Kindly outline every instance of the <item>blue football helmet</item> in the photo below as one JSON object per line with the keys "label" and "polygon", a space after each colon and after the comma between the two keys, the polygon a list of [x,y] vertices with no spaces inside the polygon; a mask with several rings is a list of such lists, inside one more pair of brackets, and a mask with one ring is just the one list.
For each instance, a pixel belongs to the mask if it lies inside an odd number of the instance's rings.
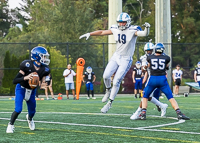
{"label": "blue football helmet", "polygon": [[89,65],[86,69],[86,70],[88,73],[92,73],[92,69]]}
{"label": "blue football helmet", "polygon": [[44,65],[49,65],[50,61],[49,56],[50,56],[47,50],[45,50],[47,49],[41,46],[36,46],[38,47],[34,47],[31,51],[31,60],[36,61]]}
{"label": "blue football helmet", "polygon": [[[120,30],[124,30],[129,27],[131,23],[131,19],[130,16],[126,13],[123,12],[119,14],[117,18],[117,23],[119,31]],[[121,26],[118,24],[122,22],[126,22],[126,25],[125,26]]]}
{"label": "blue football helmet", "polygon": [[157,43],[155,46],[155,53],[161,53],[162,54],[163,53],[165,49],[164,44],[160,43]]}
{"label": "blue football helmet", "polygon": [[198,62],[197,67],[200,68],[200,62]]}
{"label": "blue football helmet", "polygon": [[138,69],[141,68],[141,62],[139,61],[138,60],[135,64]]}

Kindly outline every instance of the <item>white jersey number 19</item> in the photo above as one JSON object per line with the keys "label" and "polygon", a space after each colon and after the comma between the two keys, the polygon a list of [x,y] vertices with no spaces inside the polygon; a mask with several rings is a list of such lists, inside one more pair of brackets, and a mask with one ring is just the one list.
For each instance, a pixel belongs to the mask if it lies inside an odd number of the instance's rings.
{"label": "white jersey number 19", "polygon": [[118,35],[118,42],[121,43],[121,41],[124,45],[126,42],[126,35],[124,34],[120,35],[119,33]]}

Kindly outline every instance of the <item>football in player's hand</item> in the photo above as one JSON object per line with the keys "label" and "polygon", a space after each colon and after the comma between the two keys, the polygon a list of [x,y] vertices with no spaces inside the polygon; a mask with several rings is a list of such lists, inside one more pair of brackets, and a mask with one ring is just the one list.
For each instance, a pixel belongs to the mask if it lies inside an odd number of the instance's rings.
{"label": "football in player's hand", "polygon": [[29,86],[33,89],[37,87],[39,83],[39,74],[38,76],[37,72],[33,72],[32,74],[32,78],[30,79],[29,80]]}
{"label": "football in player's hand", "polygon": [[147,70],[147,65],[146,65],[142,67],[142,72],[146,72]]}

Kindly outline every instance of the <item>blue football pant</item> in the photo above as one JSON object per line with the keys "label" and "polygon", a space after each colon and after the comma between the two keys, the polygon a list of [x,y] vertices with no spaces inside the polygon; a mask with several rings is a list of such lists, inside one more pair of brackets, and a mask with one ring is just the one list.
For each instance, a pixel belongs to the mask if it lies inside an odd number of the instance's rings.
{"label": "blue football pant", "polygon": [[[25,96],[25,88],[21,87],[21,85],[19,84],[17,84],[15,90],[15,110],[17,113],[21,113],[21,112],[23,108],[23,100]],[[33,89],[32,93],[29,100],[27,102],[26,100],[28,111],[29,117],[31,117],[31,119],[34,115],[36,111],[36,102],[35,97],[36,93],[36,89]]]}
{"label": "blue football pant", "polygon": [[93,90],[93,83],[91,82],[90,82],[86,83],[87,92],[89,90]]}
{"label": "blue football pant", "polygon": [[144,96],[142,97],[147,98],[149,98],[150,94],[152,93],[155,88],[159,88],[166,96],[168,99],[168,100],[172,98],[173,98],[172,92],[168,84],[167,79],[165,75],[161,76],[150,76],[150,78],[147,84],[147,85],[144,90]]}

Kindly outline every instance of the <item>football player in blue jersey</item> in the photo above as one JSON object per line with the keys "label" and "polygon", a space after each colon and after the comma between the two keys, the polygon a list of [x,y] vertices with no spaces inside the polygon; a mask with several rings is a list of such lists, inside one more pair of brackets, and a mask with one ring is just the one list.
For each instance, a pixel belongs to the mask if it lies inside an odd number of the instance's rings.
{"label": "football player in blue jersey", "polygon": [[93,82],[94,83],[96,79],[95,73],[91,71],[93,70],[92,69],[90,66],[86,68],[86,71],[83,75],[83,82],[86,83],[87,92],[88,96],[87,99],[90,99],[90,89],[92,94],[92,99],[96,99],[94,96]]}
{"label": "football player in blue jersey", "polygon": [[[147,63],[147,57],[153,54],[154,46],[154,44],[150,42],[149,42],[147,43],[146,43],[144,47],[145,55],[141,56],[140,59],[142,62],[142,70],[146,72],[145,73],[143,80],[143,83],[145,83],[147,79],[147,77],[149,78],[151,74],[150,70],[151,69],[147,68],[148,61]],[[161,117],[164,117],[166,113],[166,108],[167,110],[168,105],[163,103],[159,101],[160,93],[160,89],[158,88],[156,88],[151,94],[148,100],[157,106],[158,111],[161,112]],[[140,113],[141,115],[142,107],[142,101],[141,101],[139,106],[135,112],[134,112],[130,118],[132,120],[136,120],[141,118]],[[146,83],[145,86],[147,85]]]}
{"label": "football player in blue jersey", "polygon": [[[142,82],[143,76],[141,68],[141,62],[139,61],[138,60],[135,64],[136,67],[134,67],[132,75],[133,83],[135,83],[135,89],[134,90],[135,98],[137,98],[137,90],[139,90],[139,94],[141,94],[142,90]],[[142,96],[140,95],[139,95],[140,97]]]}
{"label": "football player in blue jersey", "polygon": [[[147,36],[149,33],[150,26],[149,22],[144,24],[145,28],[143,32],[141,28],[142,27],[138,26],[131,25],[131,20],[130,16],[126,13],[122,13],[118,15],[117,20],[117,25],[112,25],[110,29],[108,30],[100,30],[89,33],[87,33],[79,37],[79,39],[86,37],[86,40],[91,36],[113,35],[116,42],[116,50],[115,52],[109,61],[104,72],[103,76],[104,82],[106,89],[106,93],[102,99],[102,102],[106,102],[110,97],[110,99],[107,103],[101,110],[102,113],[106,113],[110,109],[113,102],[119,90],[120,86],[120,84],[126,74],[129,70],[132,64],[132,57],[134,53],[135,49],[135,44],[138,36]],[[111,89],[111,77],[115,72],[115,75],[113,81],[113,85]]]}
{"label": "football player in blue jersey", "polygon": [[145,120],[146,118],[146,113],[147,105],[149,97],[153,90],[154,90],[157,88],[159,88],[166,96],[177,114],[177,118],[180,119],[189,120],[190,118],[184,115],[179,108],[179,107],[176,101],[173,97],[172,92],[167,81],[166,75],[166,71],[169,67],[170,57],[165,54],[163,54],[164,50],[164,45],[161,43],[157,43],[155,46],[155,54],[151,55],[147,57],[148,64],[149,70],[150,68],[151,75],[148,81],[147,85],[144,90],[144,93],[142,101],[142,112],[140,115],[142,120]]}
{"label": "football player in blue jersey", "polygon": [[28,113],[26,116],[30,130],[35,130],[35,125],[33,119],[34,116],[36,111],[36,102],[35,98],[36,92],[36,88],[32,89],[29,85],[28,81],[30,80],[28,79],[32,79],[33,74],[31,73],[36,72],[38,73],[40,81],[44,76],[46,76],[50,74],[50,70],[48,66],[50,62],[49,55],[48,51],[43,47],[39,46],[34,48],[31,51],[31,60],[24,60],[20,65],[20,69],[13,81],[14,84],[16,84],[15,93],[15,109],[11,116],[10,122],[8,124],[7,128],[6,133],[13,133],[14,131],[14,123],[20,113],[21,113],[23,105],[23,100],[25,100],[27,104]]}

